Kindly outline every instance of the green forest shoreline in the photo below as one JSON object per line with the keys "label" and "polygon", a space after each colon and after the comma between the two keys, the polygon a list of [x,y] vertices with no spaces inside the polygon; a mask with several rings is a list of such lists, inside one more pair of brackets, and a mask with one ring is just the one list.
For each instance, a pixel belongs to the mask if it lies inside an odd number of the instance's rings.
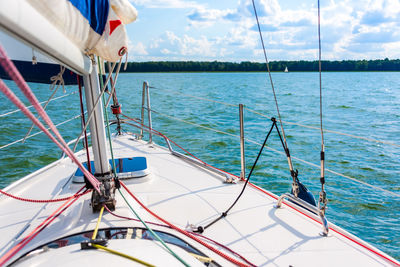
{"label": "green forest shoreline", "polygon": [[[127,68],[124,72],[263,72],[267,70],[267,67],[265,63],[252,62],[247,61],[238,63],[232,62],[208,61],[152,61],[148,62],[127,62]],[[373,72],[385,72],[400,71],[400,59],[389,60],[388,58],[381,60],[353,60],[331,61],[322,61],[322,71],[330,71],[335,72],[339,71],[354,72],[366,71]],[[283,72],[287,66],[289,72],[314,72],[319,70],[319,65],[318,61],[271,61],[269,64],[271,72]]]}

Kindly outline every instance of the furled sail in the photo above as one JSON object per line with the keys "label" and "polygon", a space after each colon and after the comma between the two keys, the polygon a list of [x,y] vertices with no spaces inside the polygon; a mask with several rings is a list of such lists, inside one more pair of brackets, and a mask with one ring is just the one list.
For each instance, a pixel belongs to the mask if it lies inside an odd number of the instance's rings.
{"label": "furled sail", "polygon": [[126,0],[31,0],[27,1],[40,13],[45,17],[83,51],[89,54],[95,54],[107,61],[114,62],[119,60],[127,51],[128,39],[124,25],[135,20],[137,15],[136,9]]}
{"label": "furled sail", "polygon": [[[1,31],[0,32],[0,42],[7,52],[8,55],[12,60],[15,65],[26,81],[39,83],[50,84],[54,82],[50,78],[60,73],[60,65],[36,49],[30,47],[18,40]],[[63,82],[66,85],[77,84],[77,78],[75,74],[67,68],[62,74]],[[10,79],[10,78],[3,68],[0,68],[0,79]]]}
{"label": "furled sail", "polygon": [[[0,0],[0,42],[23,75],[26,81],[32,82],[49,83],[51,77],[59,73],[61,64],[68,68],[63,75],[65,84],[71,84],[76,83],[76,77],[70,70],[81,75],[91,72],[91,61],[87,55],[94,54],[99,56],[108,61],[116,62],[127,50],[128,39],[126,34],[125,25],[134,21],[137,16],[137,10],[126,0]],[[5,79],[10,78],[0,69],[0,78]]]}

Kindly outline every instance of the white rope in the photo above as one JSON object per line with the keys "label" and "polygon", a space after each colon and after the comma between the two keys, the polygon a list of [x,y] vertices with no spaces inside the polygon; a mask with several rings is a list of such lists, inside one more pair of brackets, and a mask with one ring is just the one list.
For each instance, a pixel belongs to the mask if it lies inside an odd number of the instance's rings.
{"label": "white rope", "polygon": [[[372,185],[349,176],[343,174],[329,169],[325,169],[326,171],[338,176],[345,178],[350,180],[364,185],[371,188],[382,191],[395,196],[400,197],[400,194]],[[240,136],[212,128],[191,122],[171,116],[152,110],[152,111],[161,116],[165,117],[185,123],[201,128],[213,131],[219,133],[227,135],[238,138],[240,138]],[[305,164],[316,168],[320,169],[320,166],[316,164],[292,156],[292,158]],[[265,146],[265,148],[273,152],[286,156],[286,154],[285,153],[272,148],[267,146]],[[262,143],[260,143],[251,139],[245,138],[246,141],[257,145],[262,145]]]}
{"label": "white rope", "polygon": [[[40,131],[33,134],[26,137],[27,138],[22,138],[5,145],[1,146],[0,149],[0,150],[8,147],[23,141],[33,137],[39,134],[43,133],[43,131]],[[60,123],[55,125],[57,127],[69,122],[82,116],[80,115],[78,115],[74,117]],[[47,128],[48,130],[51,128]]]}
{"label": "white rope", "polygon": [[[0,118],[3,117],[16,113],[22,111],[19,109],[18,109],[2,114],[0,114]],[[75,94],[79,91],[76,91],[72,92],[70,94],[64,95],[51,99],[50,102],[53,101],[66,97],[70,96],[71,95]],[[43,101],[41,102],[39,103],[41,104],[45,103],[48,101]],[[28,109],[32,108],[32,105],[31,105],[27,107]]]}

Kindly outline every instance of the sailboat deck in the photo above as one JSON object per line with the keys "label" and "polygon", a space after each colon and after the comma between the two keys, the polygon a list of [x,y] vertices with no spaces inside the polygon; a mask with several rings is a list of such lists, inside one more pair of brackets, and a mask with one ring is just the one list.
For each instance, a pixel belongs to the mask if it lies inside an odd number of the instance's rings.
{"label": "sailboat deck", "polygon": [[[240,200],[227,216],[208,228],[202,235],[217,241],[233,250],[259,266],[387,266],[391,264],[378,254],[391,258],[332,224],[328,237],[323,237],[318,234],[323,230],[318,217],[289,203],[285,203],[280,209],[275,209],[276,197],[272,194],[266,194],[254,187],[248,186]],[[242,189],[243,183],[227,184],[224,177],[187,162],[173,155],[167,150],[156,145],[150,145],[143,141],[135,140],[130,134],[114,138],[113,145],[115,158],[138,157],[146,157],[150,173],[146,178],[137,178],[123,181],[131,191],[151,210],[168,221],[184,229],[190,224],[202,227],[219,216],[232,202]],[[47,204],[29,203],[8,198],[2,195],[0,201],[0,254],[3,254],[31,231],[53,212],[63,202]],[[41,199],[58,198],[68,196],[78,191],[84,184],[72,183],[71,177],[77,169],[69,159],[62,159],[6,188],[9,193],[28,198]],[[94,229],[98,215],[91,212],[89,193],[77,201],[15,256],[14,259],[37,247],[62,236],[66,236]],[[229,262],[187,237],[171,229],[160,226],[151,226],[155,229],[173,234],[191,244],[223,266],[228,266]],[[105,211],[100,228],[121,227],[142,227],[140,223],[117,218]],[[117,205],[115,213],[122,216],[133,217],[120,195],[116,193]],[[128,198],[131,205],[146,221],[160,223],[136,203],[132,198]],[[82,151],[77,154],[83,162],[86,158]],[[375,253],[364,247],[371,248]]]}

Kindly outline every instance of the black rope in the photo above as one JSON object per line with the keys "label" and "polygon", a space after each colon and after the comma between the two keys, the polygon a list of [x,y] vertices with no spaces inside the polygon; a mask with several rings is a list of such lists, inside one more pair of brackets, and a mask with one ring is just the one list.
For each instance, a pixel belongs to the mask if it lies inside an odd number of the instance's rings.
{"label": "black rope", "polygon": [[298,186],[296,178],[294,175],[294,170],[292,161],[289,153],[288,152],[288,147],[285,133],[283,125],[281,118],[279,107],[276,95],[274,84],[273,82],[269,64],[268,58],[267,56],[263,38],[259,21],[257,11],[254,0],[252,0],[253,7],[257,23],[257,25],[261,42],[265,59],[269,77],[270,82],[274,98],[276,108],[280,125],[282,131],[283,141],[285,149],[285,153],[287,154],[287,159],[291,176],[292,176],[294,189],[293,187],[293,190],[295,195],[297,198],[297,188]]}
{"label": "black rope", "polygon": [[261,155],[267,141],[272,131],[276,125],[276,120],[275,118],[271,118],[272,123],[273,122],[271,127],[262,145],[254,163],[252,167],[244,184],[240,193],[235,200],[228,209],[221,214],[221,215],[211,222],[205,226],[204,227],[200,226],[193,232],[198,232],[200,233],[205,232],[203,231],[217,222],[221,219],[227,216],[229,212],[235,205],[241,197],[245,190],[252,174],[259,159]]}

